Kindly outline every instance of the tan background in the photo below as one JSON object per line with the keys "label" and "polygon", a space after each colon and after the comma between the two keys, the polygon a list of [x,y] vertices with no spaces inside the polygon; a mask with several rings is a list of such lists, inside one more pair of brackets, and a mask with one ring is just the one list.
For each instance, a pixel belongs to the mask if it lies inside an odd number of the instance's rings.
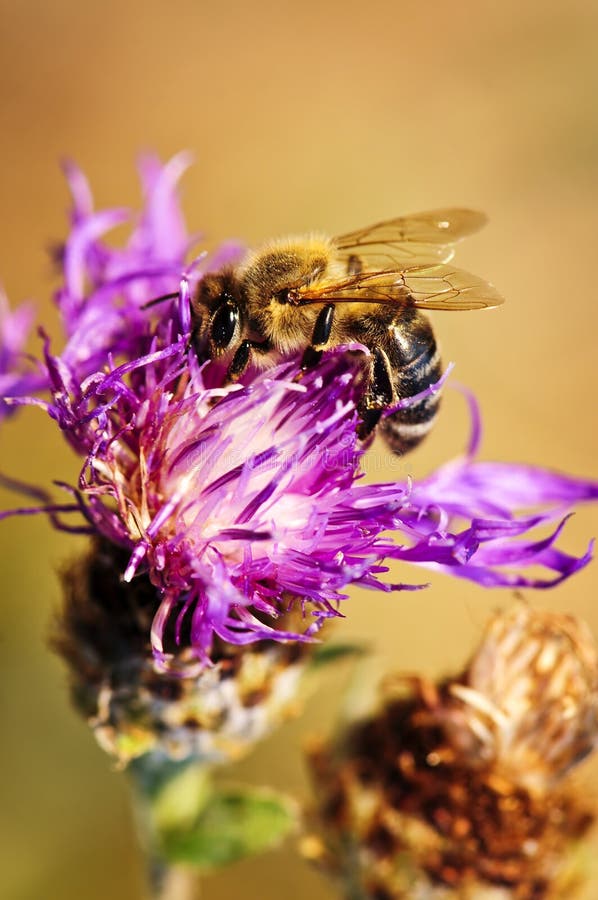
{"label": "tan background", "polygon": [[[42,318],[51,323],[49,266],[43,250],[65,231],[66,194],[56,161],[67,153],[87,169],[102,205],[137,201],[132,161],[140,148],[154,148],[165,156],[185,147],[197,152],[198,163],[185,180],[186,207],[192,227],[205,229],[211,242],[235,235],[254,243],[270,235],[319,228],[334,233],[404,212],[450,203],[486,210],[492,224],[461,251],[460,263],[493,280],[509,303],[493,313],[435,317],[447,358],[458,362],[457,378],[475,387],[485,412],[485,457],[534,462],[597,476],[595,415],[598,236],[598,7],[590,0],[425,3],[383,0],[364,3],[206,2],[0,2],[0,198],[0,273],[13,304],[27,297],[39,298]],[[25,519],[2,525],[3,601],[0,616],[0,797],[1,895],[12,900],[133,900],[141,896],[141,874],[124,785],[68,706],[62,668],[44,646],[49,617],[59,598],[54,570],[77,542],[52,532],[45,521]],[[436,576],[429,592],[388,597],[353,590],[339,637],[367,636],[380,649],[377,664],[435,673],[460,666],[490,611],[510,597]],[[333,889],[288,852],[234,868],[205,882],[207,900],[233,897],[331,899]],[[332,676],[302,720],[286,728],[238,769],[237,776],[305,791],[298,746],[303,733],[333,721],[341,676]],[[34,480],[74,479],[74,462],[41,412],[25,411],[18,423],[2,430],[1,469]],[[453,395],[428,445],[393,472],[420,475],[463,445],[465,422],[461,401]],[[533,597],[533,602],[579,612],[598,630],[596,565],[560,589]],[[568,526],[566,545],[579,553],[598,526],[596,509],[582,510]],[[372,475],[385,477],[382,450],[369,461]]]}

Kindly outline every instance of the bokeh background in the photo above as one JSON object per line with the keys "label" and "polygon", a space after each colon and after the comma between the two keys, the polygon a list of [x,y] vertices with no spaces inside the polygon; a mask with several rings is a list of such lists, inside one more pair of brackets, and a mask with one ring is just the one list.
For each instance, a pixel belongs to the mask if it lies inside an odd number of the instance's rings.
{"label": "bokeh background", "polygon": [[[445,357],[458,362],[455,377],[476,389],[485,417],[484,457],[534,462],[584,475],[598,475],[595,424],[598,231],[598,7],[593,0],[424,3],[403,0],[270,2],[56,0],[52,3],[0,1],[0,276],[13,303],[36,297],[42,319],[55,334],[47,247],[65,233],[67,197],[57,161],[69,154],[89,172],[101,205],[138,202],[134,157],[148,147],[166,157],[184,147],[196,152],[197,164],[183,182],[190,226],[204,230],[209,245],[232,235],[253,243],[273,235],[319,229],[336,233],[404,212],[454,204],[486,210],[490,226],[462,247],[458,262],[492,280],[509,300],[505,307],[485,314],[435,315]],[[142,876],[125,785],[68,706],[63,667],[46,647],[49,620],[59,601],[56,566],[77,551],[77,540],[57,534],[40,517],[2,523],[2,603],[0,611],[0,895],[11,900],[135,900],[142,896]],[[359,677],[364,686],[385,666],[436,674],[461,666],[491,611],[511,597],[435,576],[430,591],[386,597],[354,590],[336,634],[344,639],[367,638],[378,652]],[[235,770],[235,777],[308,793],[299,750],[303,735],[334,724],[344,673],[331,674],[300,720],[290,723]],[[332,899],[335,890],[288,850],[239,865],[204,882],[206,900],[240,897]],[[1,470],[41,482],[74,478],[74,461],[41,413],[28,409],[1,431]],[[368,463],[372,477],[419,475],[463,446],[467,425],[462,399],[449,391],[440,423],[424,448],[388,470],[382,448],[374,448]],[[598,635],[598,569],[595,565],[561,588],[531,597],[533,602],[583,615]],[[567,526],[566,545],[579,553],[598,528],[597,510],[582,509]],[[590,765],[585,778],[598,801],[598,776]]]}

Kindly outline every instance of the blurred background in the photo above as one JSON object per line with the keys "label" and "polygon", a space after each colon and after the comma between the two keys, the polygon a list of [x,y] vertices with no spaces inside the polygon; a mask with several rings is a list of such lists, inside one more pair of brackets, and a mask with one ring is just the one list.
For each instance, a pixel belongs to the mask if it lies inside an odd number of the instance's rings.
{"label": "blurred background", "polygon": [[[138,152],[151,147],[165,158],[184,147],[194,151],[198,162],[184,180],[185,207],[192,230],[204,230],[208,245],[233,236],[253,244],[273,235],[319,229],[335,234],[394,215],[446,205],[466,205],[486,211],[491,224],[459,250],[458,263],[492,280],[509,301],[503,308],[482,314],[435,315],[445,359],[457,362],[455,377],[474,388],[483,408],[485,458],[531,462],[597,477],[595,403],[598,317],[595,286],[598,229],[598,6],[591,0],[424,3],[401,0],[222,3],[187,0],[11,2],[0,0],[0,100],[1,154],[0,277],[13,304],[35,297],[42,321],[56,334],[47,248],[65,234],[67,195],[57,163],[67,154],[87,170],[101,206],[138,203],[134,161]],[[54,533],[41,517],[3,522],[0,533],[4,586],[0,618],[0,800],[1,895],[12,900],[136,900],[142,896],[142,877],[125,784],[69,707],[62,664],[46,649],[49,621],[60,600],[56,569],[83,546],[71,537]],[[378,652],[360,676],[364,685],[386,667],[437,675],[461,667],[492,610],[509,602],[511,596],[436,576],[429,591],[387,597],[353,590],[336,637],[368,639]],[[331,673],[301,719],[285,727],[235,770],[235,778],[308,792],[299,749],[305,734],[332,727],[344,673]],[[238,897],[332,899],[335,890],[287,849],[205,880],[206,900]],[[1,470],[43,483],[74,479],[75,462],[43,414],[28,409],[1,431]],[[383,448],[373,448],[367,465],[372,478],[419,476],[463,447],[468,423],[459,394],[449,392],[434,436],[406,461],[386,470]],[[560,588],[531,597],[531,602],[583,615],[598,636],[597,565]],[[598,529],[598,511],[592,507],[579,512],[567,527],[565,545],[579,554]],[[598,796],[598,769],[589,767],[589,790]]]}

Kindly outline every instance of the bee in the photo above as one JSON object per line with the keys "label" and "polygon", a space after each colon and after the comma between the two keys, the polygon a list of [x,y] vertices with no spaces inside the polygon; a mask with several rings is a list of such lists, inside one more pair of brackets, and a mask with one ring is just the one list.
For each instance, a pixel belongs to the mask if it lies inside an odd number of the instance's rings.
{"label": "bee", "polygon": [[302,352],[302,369],[316,365],[326,349],[356,341],[370,349],[366,391],[359,407],[359,438],[366,439],[377,429],[394,453],[403,454],[419,444],[431,428],[439,403],[439,394],[430,394],[396,411],[384,414],[401,400],[414,397],[439,380],[443,370],[434,334],[424,310],[468,310],[494,307],[503,301],[492,285],[451,265],[455,243],[478,230],[486,222],[485,215],[467,209],[449,208],[397,218],[333,238],[318,235],[274,240],[251,254],[237,267],[204,275],[192,300],[192,341],[200,358],[220,359],[226,366],[229,380],[238,380],[250,365],[261,367]]}

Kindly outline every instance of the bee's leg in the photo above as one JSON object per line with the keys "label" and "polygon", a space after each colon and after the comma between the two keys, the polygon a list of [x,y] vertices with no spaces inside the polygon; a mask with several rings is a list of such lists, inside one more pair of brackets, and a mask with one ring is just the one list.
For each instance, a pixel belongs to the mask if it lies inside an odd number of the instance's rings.
{"label": "bee's leg", "polygon": [[310,368],[318,364],[320,360],[325,346],[328,342],[330,338],[335,312],[335,308],[333,304],[328,304],[319,311],[313,330],[311,343],[305,350],[303,356],[301,365],[302,369]]}
{"label": "bee's leg", "polygon": [[357,435],[362,440],[368,437],[373,431],[382,417],[384,410],[392,404],[395,397],[392,371],[388,357],[383,350],[376,348],[373,352],[370,380],[367,392],[359,405],[359,410],[361,422],[357,429]]}
{"label": "bee's leg", "polygon": [[251,352],[254,351],[260,354],[266,354],[273,348],[269,341],[258,342],[249,340],[243,340],[236,351],[227,371],[227,377],[229,381],[236,381],[244,374],[249,364],[251,357]]}

